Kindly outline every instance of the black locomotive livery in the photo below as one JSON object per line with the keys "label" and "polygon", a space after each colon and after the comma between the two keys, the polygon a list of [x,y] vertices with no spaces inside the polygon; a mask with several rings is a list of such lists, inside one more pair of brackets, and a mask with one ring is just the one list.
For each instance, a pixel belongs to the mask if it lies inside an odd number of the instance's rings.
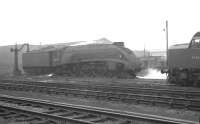
{"label": "black locomotive livery", "polygon": [[195,86],[200,85],[200,32],[197,32],[192,38],[191,42],[188,44],[180,44],[172,46],[168,51],[168,67],[166,71],[164,72],[168,73],[168,80],[169,82],[186,86]]}
{"label": "black locomotive livery", "polygon": [[94,77],[98,76],[113,77],[135,77],[135,75],[140,69],[140,63],[133,52],[124,46],[123,42],[116,42],[112,44],[91,44],[87,45],[71,46],[53,47],[45,48],[24,53],[22,57],[23,67],[24,71],[29,74],[44,74],[53,73],[61,75],[63,74],[71,76],[85,76]]}

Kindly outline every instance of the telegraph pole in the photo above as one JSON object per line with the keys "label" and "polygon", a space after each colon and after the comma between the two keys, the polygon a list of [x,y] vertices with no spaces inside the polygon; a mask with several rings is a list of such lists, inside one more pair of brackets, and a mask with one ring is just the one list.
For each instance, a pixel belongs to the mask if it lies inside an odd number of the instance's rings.
{"label": "telegraph pole", "polygon": [[166,20],[166,66],[168,66],[168,20]]}

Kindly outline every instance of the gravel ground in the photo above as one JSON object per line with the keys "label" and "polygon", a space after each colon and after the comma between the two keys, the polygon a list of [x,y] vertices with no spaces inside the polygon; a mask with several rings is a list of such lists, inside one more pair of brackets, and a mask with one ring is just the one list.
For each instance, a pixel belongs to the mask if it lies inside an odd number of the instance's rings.
{"label": "gravel ground", "polygon": [[13,95],[11,96],[26,97],[40,99],[53,101],[56,102],[60,102],[72,104],[82,105],[98,107],[105,108],[114,109],[124,111],[136,112],[141,113],[157,115],[162,116],[175,118],[189,120],[194,121],[198,121],[198,120],[200,116],[200,112],[188,111],[189,110],[174,109],[163,107],[159,107],[143,105],[139,105],[127,104],[118,102],[114,102],[102,100],[98,100],[91,98],[86,98],[88,99],[82,98],[66,96],[68,97],[64,96],[59,95],[59,96],[54,95],[50,95],[38,93],[28,92],[14,91],[0,90],[0,94]]}

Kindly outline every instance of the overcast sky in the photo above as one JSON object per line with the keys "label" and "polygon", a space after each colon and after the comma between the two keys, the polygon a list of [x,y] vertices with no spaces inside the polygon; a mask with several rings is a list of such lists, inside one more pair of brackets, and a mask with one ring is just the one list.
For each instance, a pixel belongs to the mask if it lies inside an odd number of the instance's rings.
{"label": "overcast sky", "polygon": [[169,45],[189,42],[193,34],[200,30],[200,18],[199,14],[200,10],[200,0],[0,0],[0,45],[5,45],[17,43],[23,43],[27,42],[31,44],[47,44],[63,42],[82,41],[82,40],[89,41],[99,39],[103,37],[115,42],[123,41],[127,47],[134,50],[137,49],[143,49],[145,43],[146,49],[165,49],[165,33],[163,30],[165,27],[165,21],[169,20]]}

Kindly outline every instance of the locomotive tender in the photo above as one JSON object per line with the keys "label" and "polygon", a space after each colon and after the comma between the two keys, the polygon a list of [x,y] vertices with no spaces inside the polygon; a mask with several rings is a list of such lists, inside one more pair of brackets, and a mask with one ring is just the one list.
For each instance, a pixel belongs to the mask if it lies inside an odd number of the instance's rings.
{"label": "locomotive tender", "polygon": [[125,48],[123,42],[115,42],[112,44],[94,44],[74,46],[65,46],[58,48],[52,46],[45,48],[24,53],[22,57],[23,67],[25,73],[32,74],[47,74],[52,73],[59,74],[63,74],[71,76],[86,76],[93,77],[97,76],[112,77],[121,77],[119,78],[128,77],[135,77],[136,72],[140,71],[140,63],[133,52],[127,48]]}
{"label": "locomotive tender", "polygon": [[197,32],[192,38],[191,42],[188,44],[181,44],[173,45],[168,51],[168,67],[166,71],[163,71],[164,74],[164,72],[168,73],[168,82],[186,86],[195,86],[200,85],[200,32]]}

